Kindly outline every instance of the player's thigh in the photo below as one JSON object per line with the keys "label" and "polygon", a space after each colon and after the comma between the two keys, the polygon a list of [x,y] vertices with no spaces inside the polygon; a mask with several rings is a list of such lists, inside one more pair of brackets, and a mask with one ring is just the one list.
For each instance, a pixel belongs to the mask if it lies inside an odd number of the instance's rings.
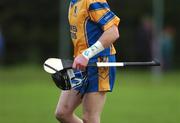
{"label": "player's thigh", "polygon": [[70,113],[74,111],[77,106],[79,106],[80,102],[81,104],[82,98],[81,100],[81,95],[77,94],[77,91],[75,90],[69,90],[67,91],[62,91],[57,105],[56,112],[56,113],[60,113],[65,112]]}
{"label": "player's thigh", "polygon": [[83,109],[83,113],[84,115],[99,116],[101,113],[103,109],[105,103],[106,97],[106,92],[94,92],[92,93],[86,93],[84,96],[82,103]]}

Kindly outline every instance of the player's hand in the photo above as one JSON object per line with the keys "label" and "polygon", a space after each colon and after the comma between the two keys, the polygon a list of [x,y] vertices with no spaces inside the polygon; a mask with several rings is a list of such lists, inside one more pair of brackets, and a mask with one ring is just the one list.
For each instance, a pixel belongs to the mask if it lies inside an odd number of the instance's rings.
{"label": "player's hand", "polygon": [[89,61],[89,60],[82,55],[78,55],[74,60],[72,68],[73,67],[75,69],[85,71],[86,68]]}

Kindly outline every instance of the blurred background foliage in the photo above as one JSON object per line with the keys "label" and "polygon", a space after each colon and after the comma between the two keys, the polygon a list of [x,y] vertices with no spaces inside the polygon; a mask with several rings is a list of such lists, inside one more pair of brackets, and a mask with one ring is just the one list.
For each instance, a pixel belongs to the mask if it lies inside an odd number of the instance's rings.
{"label": "blurred background foliage", "polygon": [[[5,47],[3,60],[3,64],[10,65],[29,62],[36,63],[41,63],[48,57],[57,57],[59,54],[59,45],[63,45],[63,41],[58,38],[64,35],[70,35],[66,33],[62,34],[59,33],[59,28],[63,27],[59,25],[59,21],[60,22],[64,16],[59,17],[61,9],[59,7],[61,6],[58,0],[49,1],[47,0],[0,0],[0,28],[1,28],[5,43]],[[134,1],[130,0],[108,0],[109,3],[113,11],[121,18],[121,22],[119,28],[121,34],[121,38],[117,41],[116,46],[118,52],[117,56],[118,60],[124,61],[141,60],[149,60],[152,58],[150,48],[151,43],[141,40],[140,42],[141,37],[145,34],[139,30],[143,17],[153,17],[153,11],[152,0],[138,0]],[[165,0],[164,25],[168,25],[175,29],[174,41],[173,43],[175,47],[173,53],[172,52],[174,65],[179,66],[180,59],[179,55],[180,49],[178,48],[180,45],[180,37],[178,34],[180,31],[180,17],[178,16],[180,11],[179,6],[179,0]],[[69,2],[68,0],[63,3]],[[141,35],[139,38],[138,35]]]}
{"label": "blurred background foliage", "polygon": [[57,47],[58,39],[59,31],[58,33],[59,13],[59,1],[55,0],[52,2],[47,1],[49,0],[30,0],[32,1],[26,0],[1,0],[0,3],[0,22],[2,30],[4,35],[5,45],[5,59],[6,63],[11,64],[13,64],[25,62],[40,62],[42,57],[47,55],[50,54],[57,54]]}

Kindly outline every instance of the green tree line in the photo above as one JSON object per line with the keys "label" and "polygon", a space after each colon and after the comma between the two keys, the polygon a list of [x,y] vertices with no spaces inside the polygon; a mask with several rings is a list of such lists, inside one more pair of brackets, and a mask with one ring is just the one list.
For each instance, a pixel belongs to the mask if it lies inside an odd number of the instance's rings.
{"label": "green tree line", "polygon": [[[59,22],[61,21],[60,14],[60,4],[59,0],[55,0],[51,1],[45,0],[1,0],[0,3],[0,27],[5,38],[5,56],[4,61],[8,64],[12,64],[24,62],[34,62],[39,63],[48,57],[58,56],[58,52],[59,36],[63,36],[65,34],[59,34]],[[109,3],[113,11],[121,18],[121,22],[119,28],[121,34],[121,38],[117,41],[116,46],[118,53],[118,60],[130,60],[147,59],[151,59],[150,56],[149,51],[141,52],[140,56],[138,50],[138,45],[143,42],[137,43],[139,39],[137,37],[137,32],[140,25],[141,20],[143,16],[153,16],[152,1],[150,0],[142,1],[144,0],[138,0],[134,1],[130,0],[108,0]],[[174,45],[175,47],[174,56],[174,60],[177,65],[180,60],[179,55],[180,51],[178,47],[180,44],[178,41],[180,38],[179,34],[180,21],[180,17],[176,15],[178,15],[180,11],[179,6],[178,6],[180,2],[177,0],[165,0],[165,14],[164,23],[171,25],[175,27],[176,33]],[[64,2],[69,2],[68,0]],[[60,42],[63,44],[63,41]]]}

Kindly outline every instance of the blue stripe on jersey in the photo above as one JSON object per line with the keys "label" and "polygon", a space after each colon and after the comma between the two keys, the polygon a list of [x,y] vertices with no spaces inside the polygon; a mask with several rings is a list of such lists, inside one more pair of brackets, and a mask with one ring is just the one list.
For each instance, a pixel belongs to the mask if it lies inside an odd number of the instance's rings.
{"label": "blue stripe on jersey", "polygon": [[73,5],[79,0],[71,0],[71,1]]}
{"label": "blue stripe on jersey", "polygon": [[86,26],[87,39],[88,41],[89,46],[93,45],[100,37],[103,33],[103,29],[102,31],[101,27],[99,27],[97,23],[94,22],[89,19],[87,19]]}
{"label": "blue stripe on jersey", "polygon": [[101,27],[108,23],[110,21],[115,17],[115,15],[112,11],[108,11],[98,22],[98,23]]}
{"label": "blue stripe on jersey", "polygon": [[[85,20],[87,21],[85,27],[86,25],[86,34],[87,38],[86,36],[87,40],[86,38],[89,47],[93,45],[100,37],[103,33],[104,32],[100,26],[96,23],[92,21],[89,19]],[[110,48],[106,48],[105,50],[93,57],[102,56],[106,56],[110,55]]]}
{"label": "blue stripe on jersey", "polygon": [[95,3],[90,4],[89,9],[89,11],[95,10],[106,9],[104,8],[109,8],[109,5],[106,3],[99,2],[95,2]]}

